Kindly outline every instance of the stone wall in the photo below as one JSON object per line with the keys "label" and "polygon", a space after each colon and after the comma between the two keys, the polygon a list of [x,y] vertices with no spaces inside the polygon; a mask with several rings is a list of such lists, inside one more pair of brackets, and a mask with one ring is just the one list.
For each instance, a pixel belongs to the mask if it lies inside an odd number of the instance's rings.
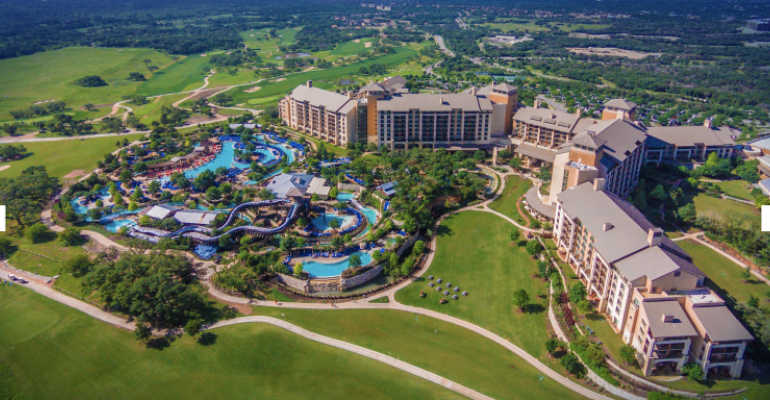
{"label": "stone wall", "polygon": [[404,243],[396,252],[396,253],[399,257],[417,241],[421,236],[418,234],[419,235],[414,235],[404,242]]}
{"label": "stone wall", "polygon": [[326,279],[311,279],[309,285],[309,289],[308,293],[329,293],[336,292],[340,291],[340,278],[328,278]]}
{"label": "stone wall", "polygon": [[291,276],[278,273],[277,277],[280,282],[293,289],[306,293],[309,291],[309,286],[308,281],[302,280]]}
{"label": "stone wall", "polygon": [[339,287],[340,291],[344,291],[361,285],[378,276],[383,272],[384,266],[381,264],[361,274],[347,279],[340,277],[339,280]]}
{"label": "stone wall", "polygon": [[362,188],[360,185],[356,184],[347,183],[343,183],[339,182],[336,187],[340,190],[352,191],[357,192],[361,192]]}

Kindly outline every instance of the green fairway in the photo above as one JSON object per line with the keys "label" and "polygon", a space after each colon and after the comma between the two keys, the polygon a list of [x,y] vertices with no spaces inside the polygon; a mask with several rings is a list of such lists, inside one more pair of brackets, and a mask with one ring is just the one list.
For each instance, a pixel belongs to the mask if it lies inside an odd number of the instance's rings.
{"label": "green fairway", "polygon": [[61,178],[74,170],[84,170],[88,173],[97,166],[97,162],[107,154],[117,149],[115,145],[116,141],[126,139],[130,142],[140,139],[144,136],[140,134],[132,134],[113,137],[90,138],[78,140],[66,140],[45,142],[23,143],[31,155],[20,160],[1,164],[0,165],[11,165],[11,168],[0,172],[0,177],[14,177],[20,175],[23,170],[31,166],[44,165],[51,176]]}
{"label": "green fairway", "polygon": [[745,204],[730,200],[712,197],[704,193],[699,193],[693,200],[698,216],[702,216],[706,217],[715,216],[719,219],[734,216],[744,217],[750,221],[759,221],[760,215],[760,211],[755,207],[751,205]]}
{"label": "green fairway", "polygon": [[463,397],[439,386],[373,360],[302,338],[282,329],[264,324],[246,324],[215,330],[213,343],[202,345],[185,336],[160,350],[148,349],[133,339],[133,333],[110,326],[91,317],[22,288],[4,286],[0,287],[0,364],[0,392],[5,398],[46,399],[101,399],[110,398],[133,399],[246,399],[459,399]]}
{"label": "green fairway", "polygon": [[126,106],[131,107],[137,118],[143,123],[148,126],[154,121],[160,121],[161,113],[161,108],[165,106],[170,106],[174,103],[187,97],[190,94],[177,94],[179,95],[161,96],[163,97],[148,99],[149,103],[139,106],[127,103]]}
{"label": "green fairway", "polygon": [[[0,81],[0,121],[14,121],[8,111],[26,109],[38,101],[54,100],[66,102],[68,107],[78,109],[87,102],[96,105],[113,103],[132,93],[145,83],[126,80],[130,72],[139,72],[149,77],[148,65],[154,65],[160,68],[149,80],[153,79],[165,72],[174,61],[171,57],[155,50],[143,49],[85,48],[73,47],[54,51],[49,51],[28,56],[0,60],[0,69],[3,73],[3,77]],[[107,82],[109,86],[97,87],[83,87],[76,85],[75,81],[88,75],[98,75]],[[147,65],[143,60],[152,60]]]}
{"label": "green fairway", "polygon": [[196,54],[185,58],[181,58],[178,62],[163,71],[163,74],[156,74],[145,82],[142,83],[137,90],[138,95],[150,96],[174,93],[193,90],[203,86],[205,77],[204,68],[211,67],[208,62],[210,53],[206,57]]}
{"label": "green fairway", "polygon": [[520,215],[516,207],[516,203],[532,186],[532,181],[515,175],[507,176],[504,190],[501,196],[493,202],[489,204],[489,208],[499,212],[515,220],[521,224],[525,224],[526,222],[523,216]]}
{"label": "green fairway", "polygon": [[755,296],[764,302],[767,298],[766,294],[770,291],[770,287],[764,283],[753,277],[746,284],[741,276],[744,271],[744,269],[727,258],[706,246],[690,240],[676,242],[676,243],[691,255],[696,266],[702,270],[708,277],[709,283],[716,287],[718,292],[724,291],[736,300],[740,302],[748,301],[751,295]]}
{"label": "green fairway", "polygon": [[408,58],[416,54],[416,51],[405,47],[394,48],[394,53],[376,57],[341,67],[325,70],[316,70],[305,72],[297,73],[285,76],[286,79],[279,82],[262,82],[258,85],[261,89],[252,93],[246,93],[240,88],[236,88],[229,91],[237,103],[241,103],[252,99],[287,94],[297,86],[304,83],[309,80],[320,81],[335,81],[341,78],[348,78],[359,70],[363,66],[368,66],[375,63],[390,66],[396,66],[402,63]]}
{"label": "green fairway", "polygon": [[[509,239],[509,231],[512,225],[496,215],[482,212],[466,211],[446,218],[437,231],[438,236],[437,249],[433,262],[423,277],[397,293],[396,299],[400,302],[437,311],[478,324],[509,340],[534,356],[544,358],[545,350],[543,343],[548,336],[546,328],[546,308],[542,305],[547,299],[537,297],[541,294],[547,294],[547,285],[541,280],[531,278],[536,269],[534,261],[519,245],[512,245]],[[428,274],[443,280],[442,286],[451,282],[450,294],[456,294],[452,291],[455,285],[462,291],[468,291],[469,295],[442,305],[438,301],[445,296],[428,286]],[[519,289],[526,289],[533,304],[530,312],[519,312],[512,303],[512,293]],[[427,297],[419,298],[420,291],[425,291]]]}

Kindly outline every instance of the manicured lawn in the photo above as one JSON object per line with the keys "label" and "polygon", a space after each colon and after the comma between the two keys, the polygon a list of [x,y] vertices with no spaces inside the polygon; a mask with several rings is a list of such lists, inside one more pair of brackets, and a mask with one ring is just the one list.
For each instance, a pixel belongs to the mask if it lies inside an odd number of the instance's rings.
{"label": "manicured lawn", "polygon": [[[0,102],[0,121],[13,121],[9,111],[26,109],[36,101],[56,100],[66,102],[68,107],[74,110],[87,103],[97,104],[108,104],[121,100],[122,96],[134,93],[143,83],[126,80],[130,72],[140,72],[151,80],[166,72],[174,62],[172,58],[155,50],[145,49],[129,49],[72,47],[32,55],[0,60],[0,71],[3,71],[3,78],[0,82],[0,92],[3,98]],[[109,84],[102,87],[82,87],[75,84],[78,79],[89,75],[98,75]],[[151,78],[147,65],[155,65],[160,68]],[[149,64],[143,64],[145,59],[152,60]]]}
{"label": "manicured lawn", "polygon": [[206,57],[196,54],[185,57],[181,57],[175,64],[163,71],[163,74],[156,74],[137,88],[137,93],[145,96],[149,96],[175,93],[185,91],[193,90],[202,86],[205,78],[204,67],[212,67],[208,62],[211,53],[207,53]]}
{"label": "manicured lawn", "polygon": [[[348,150],[330,143],[323,142],[324,145],[327,151],[334,154],[339,157],[347,157]],[[316,147],[322,143],[322,141],[318,139],[295,130],[291,130],[291,132],[304,138],[308,141],[314,143]],[[280,128],[289,129],[284,127]]]}
{"label": "manicured lawn", "polygon": [[523,216],[520,215],[516,207],[517,200],[523,196],[532,186],[532,182],[529,180],[515,175],[507,176],[503,194],[496,200],[489,205],[490,208],[512,218],[521,224],[525,224],[525,220]]}
{"label": "manicured lawn", "polygon": [[103,159],[105,155],[117,149],[115,145],[117,140],[127,139],[131,142],[143,138],[142,134],[132,134],[113,137],[87,138],[80,140],[68,140],[45,142],[22,143],[32,155],[19,160],[10,162],[11,168],[0,172],[0,177],[15,177],[20,175],[23,170],[31,166],[44,165],[51,176],[61,178],[74,170],[82,169],[88,172],[96,168],[98,161]]}
{"label": "manicured lawn", "polygon": [[0,367],[5,373],[0,374],[0,386],[23,398],[88,399],[121,398],[152,399],[253,399],[385,399],[404,398],[459,399],[463,397],[439,386],[373,360],[299,337],[282,329],[264,324],[247,324],[223,328],[212,332],[216,337],[212,344],[201,345],[185,335],[162,350],[148,349],[133,339],[133,333],[115,328],[23,288],[2,286],[0,293]]}
{"label": "manicured lawn", "polygon": [[764,302],[767,298],[766,294],[770,291],[770,287],[764,283],[753,277],[748,283],[744,283],[741,276],[744,269],[730,260],[708,247],[693,241],[687,240],[676,243],[693,257],[694,264],[708,276],[709,283],[716,286],[719,290],[727,293],[737,301],[742,302],[748,301],[751,295],[755,296]]}
{"label": "manicured lawn", "polygon": [[[396,298],[399,302],[437,311],[478,324],[509,340],[529,353],[540,358],[545,356],[544,340],[548,337],[547,330],[545,299],[538,298],[537,294],[547,294],[547,284],[531,277],[536,270],[534,260],[524,252],[524,248],[517,245],[511,245],[508,232],[512,225],[498,216],[489,213],[467,211],[448,217],[439,225],[437,249],[433,263],[423,277],[397,293]],[[445,296],[428,286],[428,275],[443,279],[442,287],[448,282],[469,293],[468,297],[460,296],[459,300],[450,300],[442,306],[438,301]],[[532,312],[518,312],[512,302],[512,293],[519,289],[526,289],[534,306]],[[418,297],[421,290],[426,292],[425,298]],[[452,288],[450,294],[455,294]]]}
{"label": "manicured lawn", "polygon": [[315,70],[307,72],[298,73],[286,76],[286,80],[279,82],[260,82],[261,89],[252,93],[246,93],[237,88],[229,92],[238,103],[254,98],[260,98],[285,94],[289,92],[299,85],[304,83],[308,80],[320,81],[324,80],[329,81],[335,81],[341,78],[348,78],[359,70],[363,66],[369,66],[374,63],[383,64],[389,67],[397,66],[402,63],[408,58],[417,54],[414,50],[404,47],[396,47],[394,53],[376,57],[341,67],[325,70]]}
{"label": "manicured lawn", "polygon": [[539,371],[505,349],[473,332],[432,318],[392,310],[311,310],[253,307],[255,313],[281,318],[309,330],[386,354],[435,373],[497,399],[544,399],[549,398],[572,399],[583,398],[547,378],[539,380]]}
{"label": "manicured lawn", "polygon": [[78,246],[66,247],[57,238],[44,243],[33,244],[30,240],[25,237],[21,237],[15,234],[7,234],[13,241],[18,250],[8,259],[8,263],[17,268],[47,276],[60,275],[62,263],[72,257],[84,253],[83,249]]}
{"label": "manicured lawn", "polygon": [[693,199],[698,216],[715,216],[719,218],[728,218],[734,215],[740,217],[746,218],[750,221],[759,221],[760,215],[760,211],[755,207],[751,205],[740,203],[735,201],[712,197],[704,193],[700,193]]}
{"label": "manicured lawn", "polygon": [[141,122],[149,127],[152,122],[156,121],[160,122],[161,114],[161,109],[165,106],[170,106],[174,103],[187,97],[190,94],[176,94],[178,95],[162,96],[162,97],[147,99],[150,101],[144,105],[126,104],[127,106],[132,108],[135,115]]}
{"label": "manicured lawn", "polygon": [[724,181],[716,184],[721,188],[725,195],[741,199],[753,201],[753,197],[751,196],[752,184],[746,181],[742,180],[732,180],[728,181]]}

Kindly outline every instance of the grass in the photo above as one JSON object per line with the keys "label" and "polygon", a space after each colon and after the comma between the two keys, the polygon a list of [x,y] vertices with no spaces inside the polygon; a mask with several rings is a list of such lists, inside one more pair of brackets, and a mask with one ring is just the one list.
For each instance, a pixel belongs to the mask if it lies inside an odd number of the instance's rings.
{"label": "grass", "polygon": [[512,218],[523,225],[526,224],[525,216],[520,215],[516,207],[516,202],[532,187],[532,183],[530,180],[515,175],[511,175],[506,178],[505,188],[501,196],[493,202],[489,204],[489,209],[490,208]]}
{"label": "grass", "polygon": [[740,203],[735,201],[712,197],[703,192],[701,192],[693,199],[697,212],[699,216],[715,216],[721,219],[735,216],[742,217],[750,221],[758,221],[761,215],[759,210],[755,207],[747,204]]}
{"label": "grass", "polygon": [[156,121],[160,122],[162,106],[170,106],[174,103],[187,97],[190,94],[178,94],[176,95],[164,96],[157,98],[147,99],[150,101],[144,105],[126,104],[128,107],[132,108],[135,115],[141,122],[149,127],[152,122]]}
{"label": "grass", "polygon": [[203,85],[205,76],[204,69],[211,66],[208,62],[210,54],[205,57],[198,55],[192,55],[184,58],[180,58],[178,62],[162,71],[162,74],[155,74],[145,82],[137,89],[137,93],[146,96],[168,94],[197,89]]}
{"label": "grass", "polygon": [[751,196],[752,184],[744,180],[736,179],[738,180],[721,181],[723,182],[715,183],[721,188],[725,195],[741,199],[753,201],[753,197]]}
{"label": "grass", "polygon": [[394,53],[372,58],[344,66],[325,70],[315,70],[307,72],[301,72],[285,76],[286,79],[280,82],[260,82],[261,89],[252,93],[245,93],[241,88],[236,88],[227,93],[231,94],[237,103],[241,103],[254,98],[262,98],[272,96],[283,95],[289,92],[299,85],[304,83],[309,80],[320,81],[335,81],[341,78],[357,79],[350,77],[354,74],[363,66],[368,66],[375,63],[382,64],[391,67],[399,65],[408,58],[416,54],[416,51],[405,47],[394,48]]}
{"label": "grass", "polygon": [[344,148],[337,146],[333,144],[324,142],[319,139],[313,137],[298,131],[284,127],[280,127],[277,129],[286,129],[291,132],[301,137],[305,138],[308,142],[312,142],[317,148],[321,143],[323,143],[327,151],[339,157],[347,157],[348,150]]}
{"label": "grass", "polygon": [[752,295],[762,300],[767,298],[766,294],[770,291],[770,287],[764,283],[753,277],[746,284],[741,276],[745,269],[710,248],[706,246],[690,240],[676,242],[677,244],[690,254],[693,258],[694,264],[704,272],[708,277],[707,284],[721,294],[725,292],[731,297],[740,302],[747,302]]}
{"label": "grass", "polygon": [[556,28],[564,32],[582,31],[599,30],[603,30],[612,27],[612,25],[606,24],[597,24],[575,23],[552,23],[549,25],[553,28]]}
{"label": "grass", "polygon": [[532,23],[496,22],[494,23],[484,23],[483,25],[492,29],[498,29],[504,32],[514,31],[519,32],[536,32],[549,31],[550,29],[544,26],[536,25]]}
{"label": "grass", "polygon": [[[450,216],[439,227],[437,249],[432,265],[424,276],[432,275],[443,280],[443,284],[450,282],[462,291],[468,291],[469,295],[442,305],[438,302],[444,296],[429,286],[427,278],[421,278],[396,294],[396,299],[402,303],[434,310],[480,325],[507,339],[536,357],[546,358],[543,343],[548,336],[545,316],[546,308],[541,305],[545,300],[537,297],[538,293],[547,294],[547,284],[531,277],[536,270],[534,260],[525,253],[523,247],[511,244],[508,233],[512,225],[494,214],[469,211]],[[512,293],[519,289],[525,289],[535,305],[530,312],[518,312],[512,303]],[[427,297],[419,298],[420,291],[425,291]]]}
{"label": "grass", "polygon": [[[153,80],[167,72],[174,62],[172,58],[155,50],[145,49],[104,49],[72,47],[32,55],[0,60],[0,68],[3,72],[3,78],[0,82],[0,121],[13,121],[9,111],[29,108],[35,101],[55,100],[66,102],[70,108],[77,109],[86,103],[99,104],[108,104],[121,100],[123,96],[131,94],[147,83],[126,80],[130,72],[139,72]],[[79,86],[73,83],[86,75],[98,75],[107,82],[109,86],[88,88]],[[147,67],[142,61],[150,58],[151,64],[157,66],[161,69],[151,77]]]}
{"label": "grass", "polygon": [[133,333],[110,326],[75,310],[19,287],[0,286],[0,389],[5,398],[101,399],[105,398],[142,399],[200,399],[223,398],[293,399],[379,399],[406,398],[459,399],[463,397],[434,384],[373,360],[299,337],[282,329],[264,324],[245,324],[214,330],[204,346],[187,335],[159,349],[150,349],[133,339]]}
{"label": "grass", "polygon": [[83,249],[78,246],[67,247],[52,236],[52,240],[42,243],[33,243],[27,238],[17,234],[9,234],[9,235],[17,249],[12,256],[8,259],[8,263],[13,266],[20,269],[46,276],[53,276],[61,274],[61,267],[63,262],[77,255],[84,253]]}
{"label": "grass", "polygon": [[115,141],[126,139],[130,142],[140,139],[143,135],[137,134],[112,137],[88,138],[80,140],[68,140],[45,142],[23,143],[31,155],[17,161],[10,162],[11,168],[0,172],[0,178],[5,177],[13,178],[20,175],[23,170],[31,166],[44,165],[51,176],[61,178],[74,170],[82,169],[88,172],[96,167],[98,161],[103,159],[104,155],[116,150]]}

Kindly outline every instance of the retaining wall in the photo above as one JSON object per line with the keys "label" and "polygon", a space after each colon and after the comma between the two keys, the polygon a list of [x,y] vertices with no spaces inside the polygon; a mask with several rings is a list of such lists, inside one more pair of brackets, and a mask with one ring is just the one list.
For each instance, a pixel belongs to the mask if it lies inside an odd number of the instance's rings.
{"label": "retaining wall", "polygon": [[384,268],[382,264],[380,264],[369,270],[361,274],[348,279],[345,279],[341,277],[339,279],[339,287],[340,291],[344,291],[361,285],[378,276],[381,274]]}
{"label": "retaining wall", "polygon": [[360,192],[362,191],[362,187],[360,185],[356,184],[342,183],[341,182],[337,184],[337,189],[342,190]]}
{"label": "retaining wall", "polygon": [[404,243],[396,252],[396,253],[399,257],[417,241],[421,236],[419,234],[411,236],[408,240],[407,239]]}
{"label": "retaining wall", "polygon": [[280,274],[282,273],[277,273],[278,280],[282,283],[291,288],[299,291],[304,293],[308,293],[309,289],[308,281],[302,280],[288,275]]}

